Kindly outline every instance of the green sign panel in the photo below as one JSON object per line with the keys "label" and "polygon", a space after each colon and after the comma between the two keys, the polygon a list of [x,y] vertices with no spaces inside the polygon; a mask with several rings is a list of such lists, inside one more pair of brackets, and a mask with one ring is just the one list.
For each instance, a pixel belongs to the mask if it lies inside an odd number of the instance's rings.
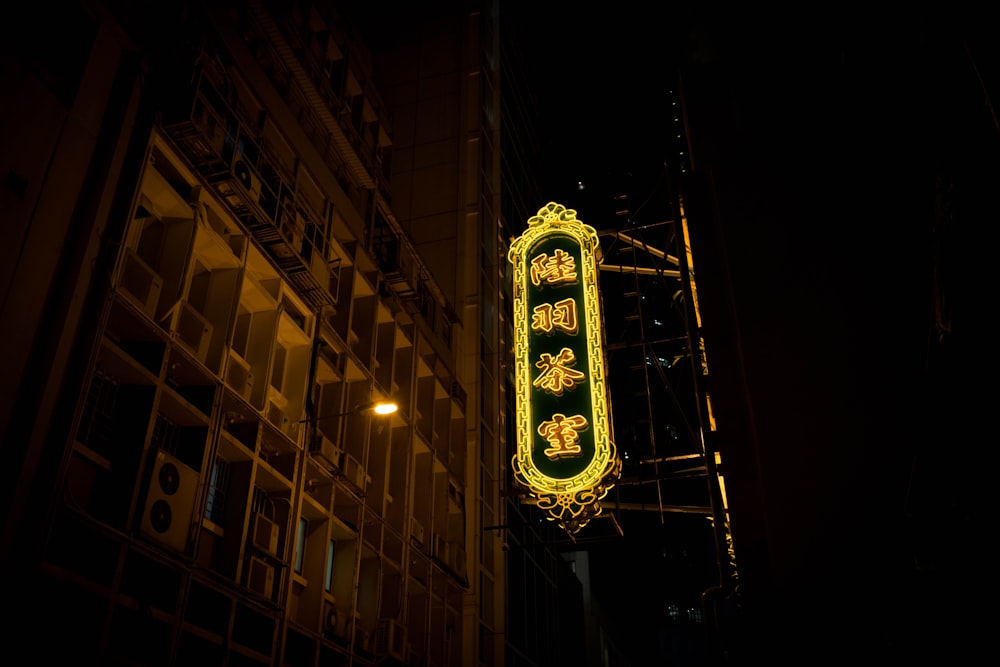
{"label": "green sign panel", "polygon": [[516,480],[530,490],[540,506],[569,531],[574,533],[600,512],[600,500],[612,486],[621,468],[611,437],[606,395],[600,304],[597,280],[597,232],[576,219],[574,211],[551,202],[528,221],[529,229],[512,244],[509,255],[514,271],[514,338],[517,399],[517,452],[513,461]]}

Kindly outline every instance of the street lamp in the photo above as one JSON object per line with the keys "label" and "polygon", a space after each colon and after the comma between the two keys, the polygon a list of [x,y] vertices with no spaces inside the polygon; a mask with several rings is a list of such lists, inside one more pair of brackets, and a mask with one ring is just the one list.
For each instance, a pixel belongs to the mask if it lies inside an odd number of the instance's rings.
{"label": "street lamp", "polygon": [[398,409],[398,405],[394,402],[388,401],[378,401],[370,404],[365,410],[371,410],[374,414],[383,415],[387,415],[395,413]]}
{"label": "street lamp", "polygon": [[308,418],[301,420],[297,423],[302,423],[315,422],[328,419],[356,414],[362,414],[369,413],[382,416],[393,414],[398,410],[398,404],[392,401],[372,401],[367,403],[357,405],[352,409],[346,412],[339,413]]}

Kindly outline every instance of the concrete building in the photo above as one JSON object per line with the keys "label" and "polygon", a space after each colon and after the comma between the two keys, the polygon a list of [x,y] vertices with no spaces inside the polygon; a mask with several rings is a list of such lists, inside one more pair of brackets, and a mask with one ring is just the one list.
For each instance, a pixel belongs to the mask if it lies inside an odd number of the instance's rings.
{"label": "concrete building", "polygon": [[[30,645],[37,658],[59,656],[70,645],[80,664],[431,665],[503,664],[506,611],[504,539],[486,527],[503,524],[504,446],[500,244],[499,48],[495,6],[450,8],[444,19],[428,16],[424,38],[398,47],[424,50],[386,82],[393,113],[372,81],[373,56],[349,17],[331,3],[198,3],[158,8],[111,2],[73,4],[58,13],[29,10],[5,55],[2,136],[4,247],[2,340],[5,348],[2,414],[4,481],[3,563],[17,575],[9,649]],[[398,403],[393,415],[373,414],[374,401]]]}

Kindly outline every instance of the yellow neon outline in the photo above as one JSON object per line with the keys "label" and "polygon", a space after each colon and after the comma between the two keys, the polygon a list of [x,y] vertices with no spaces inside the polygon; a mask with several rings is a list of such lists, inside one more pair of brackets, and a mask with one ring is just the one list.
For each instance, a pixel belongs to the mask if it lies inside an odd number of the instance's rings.
{"label": "yellow neon outline", "polygon": [[[608,476],[620,469],[614,445],[611,441],[607,405],[601,328],[600,303],[598,295],[596,250],[599,246],[596,230],[576,219],[576,211],[551,201],[528,221],[530,227],[511,244],[507,257],[513,266],[513,285],[515,388],[518,397],[516,415],[517,448],[514,463],[515,468],[539,498],[551,494],[556,495],[548,501],[567,509],[575,516],[587,508],[571,498],[581,491],[593,489],[602,497],[610,487]],[[530,396],[532,363],[528,356],[528,343],[531,332],[531,318],[527,310],[528,269],[527,252],[537,241],[554,234],[569,236],[579,244],[582,265],[576,268],[583,281],[584,314],[587,324],[588,373],[593,411],[590,422],[594,431],[595,456],[585,470],[568,479],[553,478],[541,472],[531,459],[534,433]],[[575,511],[566,505],[575,505]]]}

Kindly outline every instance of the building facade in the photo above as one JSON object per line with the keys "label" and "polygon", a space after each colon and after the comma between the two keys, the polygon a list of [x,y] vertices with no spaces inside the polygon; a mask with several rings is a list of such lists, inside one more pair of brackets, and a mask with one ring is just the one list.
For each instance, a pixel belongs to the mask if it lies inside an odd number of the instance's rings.
{"label": "building facade", "polygon": [[[3,108],[5,255],[2,339],[8,352],[2,417],[5,485],[4,563],[21,571],[14,599],[19,613],[11,634],[53,656],[71,644],[80,664],[433,665],[503,664],[506,610],[505,541],[492,527],[504,523],[500,501],[506,466],[500,375],[503,342],[496,313],[504,267],[498,263],[500,177],[497,35],[489,7],[451,14],[455,51],[437,53],[446,70],[413,79],[418,86],[463,81],[461,91],[406,110],[407,72],[392,80],[394,122],[372,78],[372,55],[348,16],[329,3],[198,3],[160,11],[111,2],[74,6],[61,15],[27,19],[2,72],[11,96]],[[68,44],[69,57],[41,53],[41,42]],[[393,415],[374,415],[369,406],[383,400],[399,404]]]}

